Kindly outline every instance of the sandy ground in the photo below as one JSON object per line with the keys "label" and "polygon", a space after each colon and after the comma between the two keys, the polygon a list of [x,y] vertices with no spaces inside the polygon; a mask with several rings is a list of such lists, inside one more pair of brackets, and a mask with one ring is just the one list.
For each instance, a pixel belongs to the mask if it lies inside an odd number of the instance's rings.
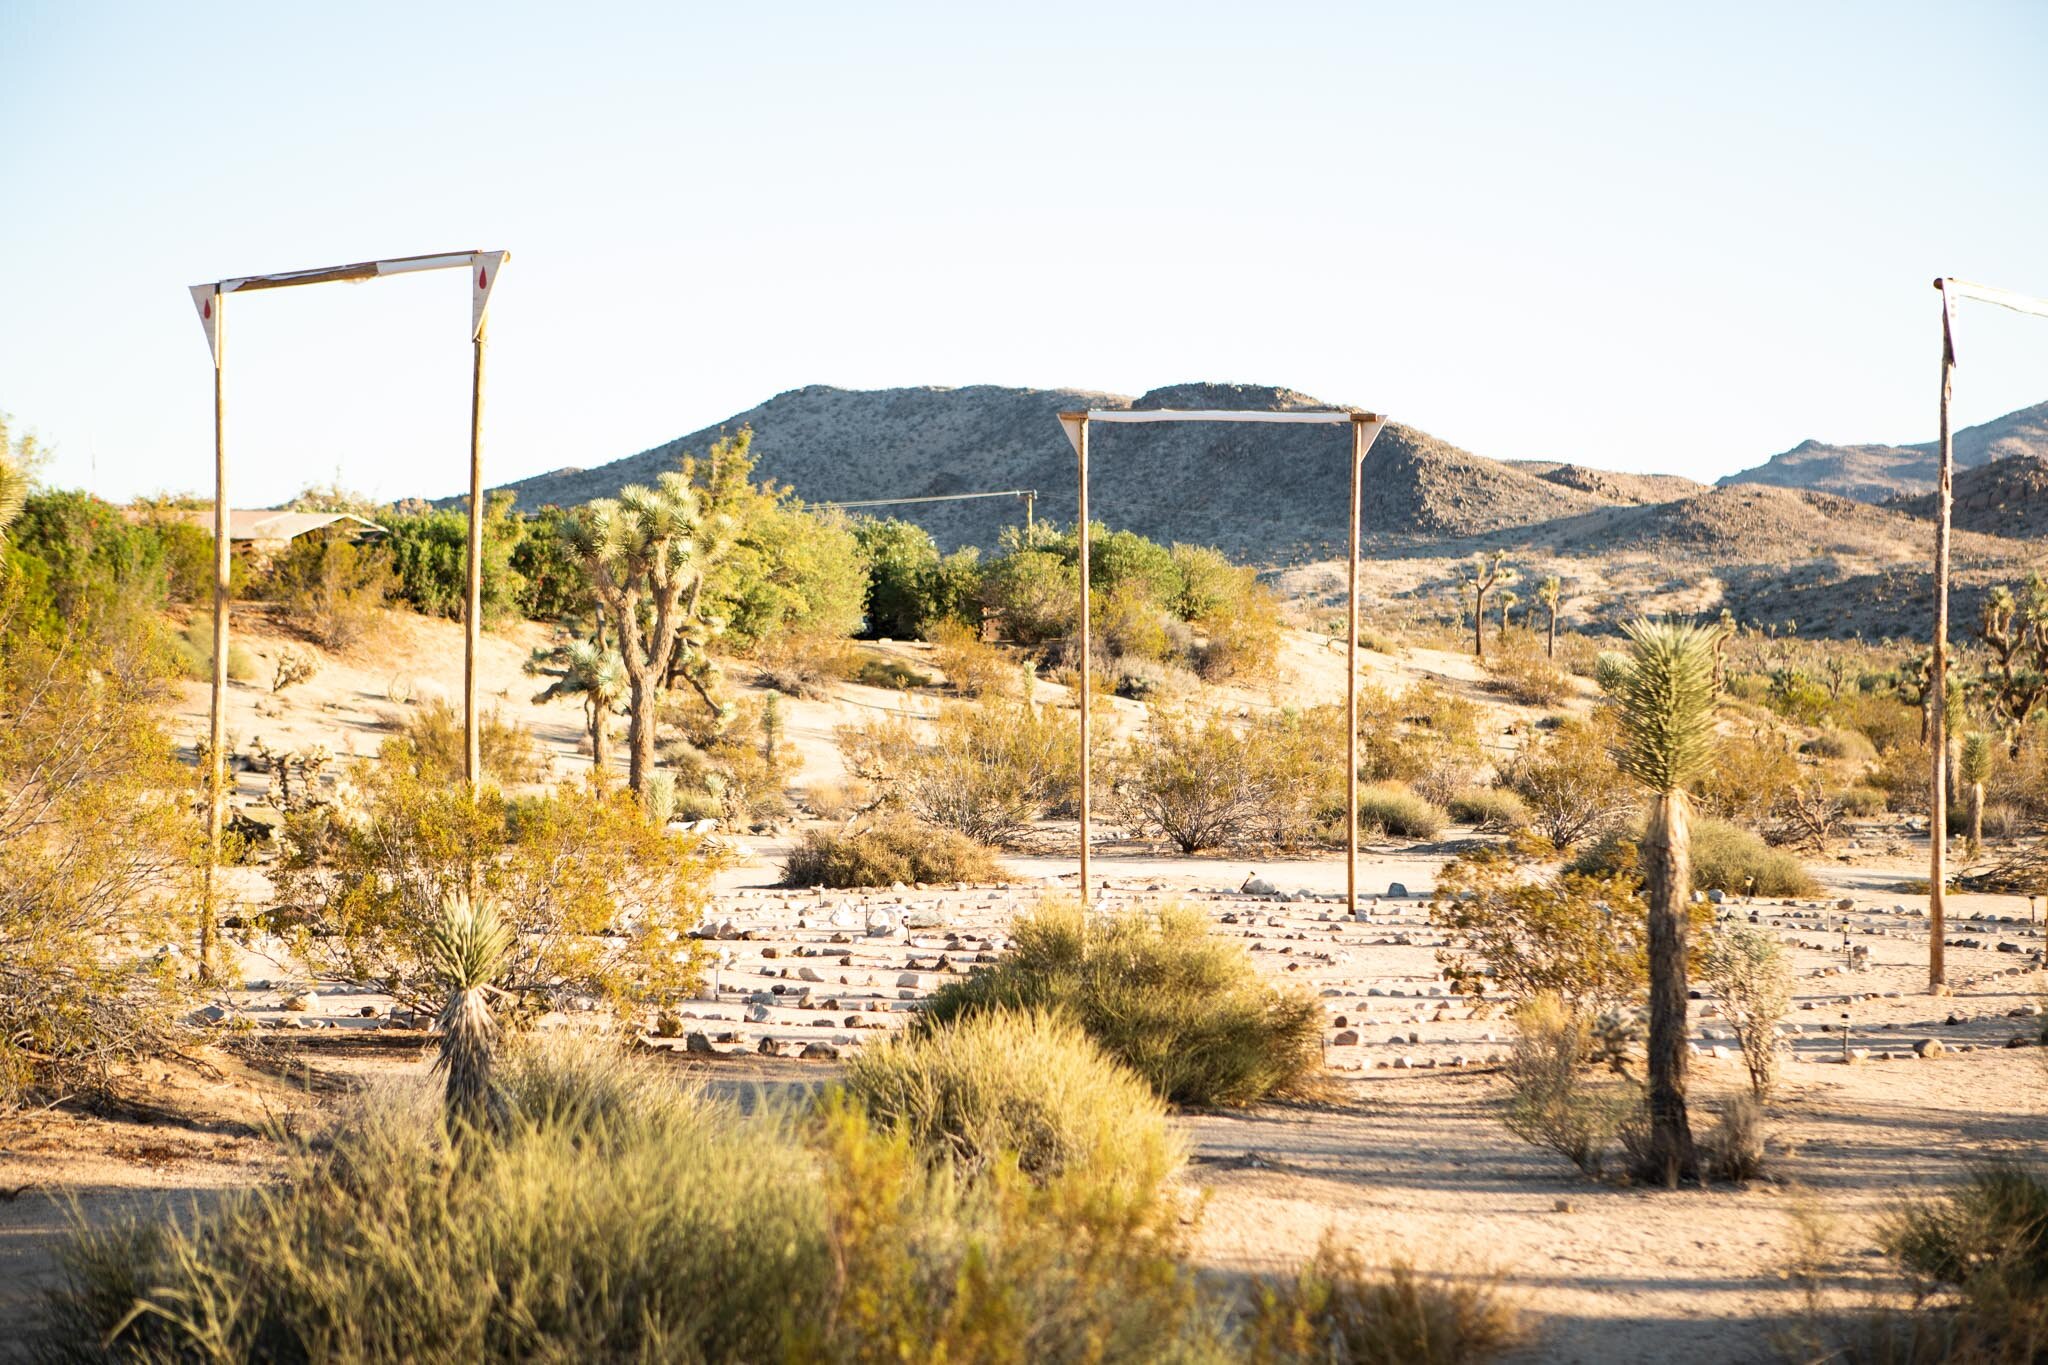
{"label": "sandy ground", "polygon": [[[1276,979],[1317,993],[1325,1008],[1330,1097],[1322,1103],[1178,1116],[1194,1155],[1184,1179],[1208,1195],[1195,1255],[1219,1274],[1277,1270],[1307,1254],[1327,1231],[1377,1256],[1399,1254],[1445,1272],[1494,1274],[1540,1329],[1523,1359],[1563,1361],[1771,1359],[1771,1332],[1801,1307],[1801,1291],[1783,1275],[1810,1224],[1831,1228],[1830,1272],[1857,1294],[1885,1287],[1871,1220],[1904,1196],[1952,1181],[1972,1158],[2039,1149],[2048,1135],[2048,1052],[2004,1046],[2037,1033],[2043,942],[2022,898],[1953,897],[1950,960],[1953,998],[1925,995],[1926,901],[1896,891],[1924,868],[1921,851],[1895,831],[1865,831],[1853,860],[1816,863],[1829,894],[1814,902],[1723,905],[1719,913],[1781,934],[1800,974],[1783,1089],[1771,1107],[1769,1178],[1741,1188],[1654,1193],[1586,1182],[1555,1156],[1517,1141],[1498,1121],[1504,1021],[1447,992],[1425,906],[1437,872],[1471,832],[1455,830],[1439,845],[1373,846],[1362,860],[1362,917],[1346,916],[1343,859],[1181,858],[1147,845],[1109,843],[1097,856],[1098,900],[1115,909],[1175,896],[1199,907]],[[55,1110],[0,1128],[0,1339],[29,1320],[66,1221],[191,1204],[277,1174],[276,1127],[311,1122],[364,1074],[424,1071],[423,1035],[393,1025],[390,1001],[310,978],[260,937],[245,944],[240,987],[216,998],[243,1026],[194,1029],[194,1063],[168,1063],[137,1079],[145,1107],[95,1116]],[[701,1000],[687,1003],[673,1063],[734,1088],[821,1084],[837,1064],[795,1057],[804,1048],[841,1055],[889,1035],[936,985],[1002,951],[1011,919],[1049,889],[1073,890],[1072,829],[1047,828],[1041,855],[1009,858],[1012,885],[825,894],[774,889],[783,836],[748,836],[752,855],[720,876],[709,922],[719,965]],[[230,730],[371,753],[403,694],[458,693],[461,636],[451,625],[397,617],[398,635],[277,698],[256,686],[234,690]],[[529,701],[541,684],[519,668],[543,633],[528,628],[485,639],[485,692],[543,739],[561,776],[579,771],[580,709]],[[833,732],[866,713],[930,713],[937,697],[842,685],[829,700],[788,703],[784,712],[804,760],[796,787],[839,778]],[[1695,1085],[1704,1112],[1743,1083],[1728,1033],[1705,1001],[1694,1007]],[[1341,662],[1311,635],[1293,635],[1282,682],[1240,705],[1332,697]],[[1397,682],[1427,673],[1485,703],[1504,731],[1517,717],[1478,689],[1473,665],[1461,656],[1416,651],[1367,665]],[[189,688],[174,722],[188,737],[204,728],[205,690]],[[1287,895],[1254,899],[1236,890],[1254,869]],[[1866,967],[1849,970],[1844,938],[1869,950]],[[1949,1053],[1922,1061],[1912,1046],[1938,1037]],[[250,632],[260,658],[282,642]],[[393,677],[421,658],[434,669]],[[303,1011],[283,1006],[310,988]]]}

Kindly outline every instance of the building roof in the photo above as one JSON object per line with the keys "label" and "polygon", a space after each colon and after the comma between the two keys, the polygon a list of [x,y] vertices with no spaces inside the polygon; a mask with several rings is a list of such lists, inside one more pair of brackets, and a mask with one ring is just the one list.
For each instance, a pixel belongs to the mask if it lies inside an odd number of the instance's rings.
{"label": "building roof", "polygon": [[[243,510],[231,509],[229,513],[229,537],[231,542],[283,542],[345,522],[370,531],[383,532],[387,529],[363,517],[350,513],[285,511],[266,509]],[[174,510],[164,515],[211,530],[215,513],[210,508]]]}

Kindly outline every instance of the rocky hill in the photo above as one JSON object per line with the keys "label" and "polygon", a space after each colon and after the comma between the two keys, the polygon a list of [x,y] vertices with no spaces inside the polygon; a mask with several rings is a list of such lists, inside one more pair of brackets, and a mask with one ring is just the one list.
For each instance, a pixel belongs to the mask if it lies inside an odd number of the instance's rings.
{"label": "rocky hill", "polygon": [[[1955,527],[2006,537],[2031,539],[2048,538],[2048,455],[2030,453],[2002,458],[1977,468],[1959,471],[1954,477],[1952,518]],[[1891,506],[1909,515],[1932,520],[1935,514],[1935,496],[1931,493],[1894,501]]]}
{"label": "rocky hill", "polygon": [[[1809,439],[1759,465],[1719,480],[1720,485],[1766,484],[1828,492],[1866,502],[1881,502],[1931,491],[1937,474],[1938,443],[1835,445]],[[1957,431],[1953,440],[1958,469],[1978,467],[2003,458],[2026,455],[2048,457],[2048,401]]]}
{"label": "rocky hill", "polygon": [[[577,504],[670,469],[684,452],[701,452],[721,434],[752,427],[758,474],[789,485],[813,503],[1035,488],[1037,515],[1068,523],[1075,516],[1076,463],[1055,414],[1074,408],[1315,408],[1334,406],[1291,390],[1269,386],[1192,384],[1158,389],[1137,398],[1091,391],[987,386],[850,391],[820,385],[792,390],[719,423],[630,457],[588,469],[565,469],[508,484],[522,507]],[[1272,563],[1342,552],[1348,432],[1343,428],[1234,424],[1163,424],[1098,426],[1091,438],[1091,514],[1162,540],[1213,543],[1250,562]],[[1564,465],[1518,465],[1482,458],[1409,427],[1390,423],[1368,457],[1362,523],[1376,542],[1472,536],[1643,499],[1654,481]],[[1002,529],[1024,518],[1018,499],[874,507],[872,514],[901,516],[925,526],[945,546],[994,545]]]}

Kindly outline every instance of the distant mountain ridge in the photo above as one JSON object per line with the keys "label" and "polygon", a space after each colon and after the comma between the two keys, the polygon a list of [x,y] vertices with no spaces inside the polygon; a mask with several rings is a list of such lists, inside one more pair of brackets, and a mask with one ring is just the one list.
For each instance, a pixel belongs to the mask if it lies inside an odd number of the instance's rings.
{"label": "distant mountain ridge", "polygon": [[[1183,383],[1133,397],[1097,391],[983,386],[852,391],[819,385],[788,391],[724,421],[593,469],[561,469],[504,485],[522,506],[575,505],[651,478],[725,434],[752,427],[757,475],[785,483],[811,503],[1022,489],[1037,490],[1037,515],[1068,523],[1076,516],[1076,462],[1055,415],[1076,408],[1346,409],[1281,386]],[[1190,423],[1103,426],[1091,438],[1091,515],[1162,540],[1213,544],[1254,563],[1342,552],[1348,432],[1318,426]],[[1509,463],[1482,457],[1394,421],[1381,433],[1366,461],[1362,521],[1365,535],[1376,541],[1413,541],[1476,536],[1593,510],[1675,497],[1703,486],[1675,477],[1618,474],[1555,462]],[[1022,507],[1007,499],[872,508],[871,514],[915,520],[946,546],[994,545],[1004,527],[1022,522]]]}
{"label": "distant mountain ridge", "polygon": [[[1720,486],[1754,483],[1829,492],[1868,503],[1931,492],[1937,476],[1938,442],[1900,446],[1878,444],[1836,445],[1809,439],[1759,465],[1718,480]],[[2048,457],[2048,401],[1955,432],[1953,440],[1958,469],[1977,468],[1999,459],[2026,455]]]}

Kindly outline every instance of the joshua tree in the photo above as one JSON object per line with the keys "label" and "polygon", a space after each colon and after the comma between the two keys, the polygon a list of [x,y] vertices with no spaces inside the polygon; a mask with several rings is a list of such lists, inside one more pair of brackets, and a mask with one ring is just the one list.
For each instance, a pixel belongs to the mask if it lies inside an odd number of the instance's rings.
{"label": "joshua tree", "polygon": [[1714,630],[1690,624],[1637,620],[1625,629],[1632,648],[1603,669],[1602,683],[1616,702],[1624,741],[1616,757],[1621,769],[1647,788],[1652,798],[1640,851],[1648,910],[1649,1000],[1648,1054],[1651,1174],[1672,1187],[1698,1170],[1686,1106],[1688,902],[1691,890],[1689,782],[1707,765],[1713,753]]}
{"label": "joshua tree", "polygon": [[452,1137],[495,1130],[504,1118],[504,1100],[492,1076],[499,1028],[491,1015],[487,993],[511,946],[513,936],[491,903],[458,893],[443,899],[442,918],[429,940],[430,957],[448,985],[449,995],[437,1021],[442,1039],[434,1070],[445,1073],[444,1116]]}
{"label": "joshua tree", "polygon": [[1981,731],[1972,731],[1964,737],[1957,766],[1959,779],[1967,790],[1969,802],[1968,855],[1973,857],[1981,847],[1982,822],[1986,783],[1989,779],[1992,762],[1992,735]]}
{"label": "joshua tree", "polygon": [[[643,792],[654,761],[658,701],[674,669],[718,715],[725,712],[709,690],[711,678],[704,650],[724,622],[701,611],[702,582],[716,547],[724,539],[721,528],[708,525],[696,490],[682,471],[661,473],[653,487],[630,485],[615,499],[597,499],[586,505],[573,527],[570,542],[587,570],[600,611],[618,641],[629,694],[629,783],[636,794]],[[678,649],[695,659],[676,671]]]}
{"label": "joshua tree", "polygon": [[1474,599],[1474,626],[1475,658],[1484,659],[1485,597],[1494,588],[1514,581],[1514,571],[1504,565],[1504,551],[1495,551],[1491,556],[1475,555],[1470,564],[1461,572],[1461,581],[1470,588]]}
{"label": "joshua tree", "polygon": [[2037,574],[2030,577],[2018,593],[2002,585],[1988,593],[1981,607],[1977,633],[1993,657],[1984,673],[1980,689],[2005,728],[2013,757],[2017,757],[2027,722],[2048,702],[2048,581]]}
{"label": "joshua tree", "polygon": [[1519,594],[1504,588],[1499,594],[1500,630],[1504,640],[1511,622],[1511,612],[1520,602]]}
{"label": "joshua tree", "polygon": [[1537,600],[1546,610],[1547,624],[1546,657],[1554,659],[1558,616],[1562,600],[1562,582],[1555,574],[1541,579],[1537,589]]}
{"label": "joshua tree", "polygon": [[581,697],[592,746],[594,772],[601,777],[609,771],[611,720],[629,694],[625,669],[618,655],[595,642],[575,641],[551,650],[536,650],[527,667],[530,672],[551,674],[556,680],[533,698],[537,704],[561,697]]}

